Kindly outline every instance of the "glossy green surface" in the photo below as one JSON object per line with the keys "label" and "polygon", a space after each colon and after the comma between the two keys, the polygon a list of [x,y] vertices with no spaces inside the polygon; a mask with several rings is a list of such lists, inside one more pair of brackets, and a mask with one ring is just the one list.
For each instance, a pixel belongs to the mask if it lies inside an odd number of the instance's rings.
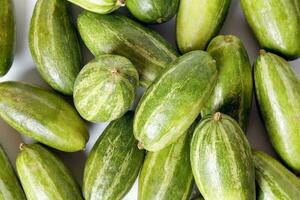
{"label": "glossy green surface", "polygon": [[112,122],[110,124],[104,131],[95,144],[88,157],[84,170],[83,193],[86,200],[121,200],[124,196],[131,188],[137,177],[144,160],[144,151],[137,148],[137,142],[134,137],[132,128],[133,124],[133,112],[128,112],[123,117]]}
{"label": "glossy green surface", "polygon": [[300,153],[300,147],[299,143],[300,139],[300,125],[299,121],[300,103],[300,82],[295,72],[289,64],[289,63],[282,58],[274,54],[261,51],[261,55],[257,58],[254,69],[254,77],[255,81],[256,95],[263,120],[273,146],[282,159],[293,169],[298,172],[300,172],[300,161],[299,157]]}
{"label": "glossy green surface", "polygon": [[115,120],[127,112],[134,101],[137,87],[138,87],[138,72],[130,61],[124,57],[115,55],[102,55],[87,64],[82,70],[76,79],[74,90],[74,102],[77,109],[83,118],[89,121],[96,122],[102,122]]}
{"label": "glossy green surface", "polygon": [[253,31],[261,47],[277,53],[281,54],[290,59],[296,58],[300,56],[300,5],[299,0],[241,0],[241,4],[245,15],[249,25]]}
{"label": "glossy green surface", "polygon": [[218,36],[211,41],[207,50],[216,61],[216,65],[218,69],[219,76],[218,77],[217,83],[210,98],[201,112],[202,117],[217,112],[221,112],[234,118],[244,130],[246,130],[252,102],[253,92],[253,85],[251,67],[247,52],[240,39],[232,35]]}
{"label": "glossy green surface", "polygon": [[62,161],[57,158],[54,154],[44,147],[39,144],[34,144],[32,145],[20,145],[21,151],[18,156],[16,162],[16,167],[23,187],[28,200],[39,200],[43,199],[52,200],[83,200],[81,192],[78,186],[70,172],[63,163]]}
{"label": "glossy green surface", "polygon": [[256,171],[256,181],[258,185],[259,190],[258,191],[258,200],[295,200],[299,199],[300,195],[300,179],[287,169],[279,162],[270,156],[265,153],[258,151],[254,151],[254,160]]}
{"label": "glossy green surface", "polygon": [[194,50],[204,50],[212,38],[217,35],[220,30],[227,15],[230,6],[231,0],[181,0],[180,2],[178,15],[177,18],[177,43],[181,53],[185,53]]}
{"label": "glossy green surface", "polygon": [[97,56],[103,54],[115,54],[123,56],[129,59],[138,70],[140,77],[140,84],[145,87],[148,87],[152,82],[161,72],[165,67],[177,57],[177,53],[171,45],[157,33],[131,20],[124,16],[118,15],[100,15],[89,12],[83,12],[78,19],[78,27],[81,36],[86,45],[93,54]]}
{"label": "glossy green surface", "polygon": [[155,81],[147,90],[140,101],[137,108],[134,123],[134,133],[139,143],[140,148],[144,148],[149,151],[158,151],[166,147],[177,140],[191,125],[199,114],[212,91],[217,78],[217,74],[216,63],[209,54],[203,51],[194,51],[180,57],[172,63],[170,65]]}
{"label": "glossy green surface", "polygon": [[225,199],[228,200],[255,200],[255,173],[251,148],[242,130],[236,121],[228,115],[217,113],[206,117],[204,117],[196,129],[192,139],[190,156],[192,169],[196,183],[203,197],[207,200]]}
{"label": "glossy green surface", "polygon": [[112,12],[125,5],[125,0],[86,0],[67,0],[85,9],[96,13],[103,14],[107,14]]}
{"label": "glossy green surface", "polygon": [[0,146],[0,195],[0,200],[26,200],[24,193],[21,187],[17,177],[15,174],[13,169],[5,152],[1,145]]}
{"label": "glossy green surface", "polygon": [[16,36],[15,17],[14,7],[13,4],[12,0],[0,0],[0,27],[1,25],[0,32],[0,77],[4,76],[9,70],[13,62]]}
{"label": "glossy green surface", "polygon": [[178,8],[179,4],[179,0],[126,0],[126,5],[129,10],[136,18],[145,23],[161,23],[165,22],[169,20],[176,15]]}
{"label": "glossy green surface", "polygon": [[84,123],[77,113],[74,108],[63,99],[57,95],[45,89],[20,82],[2,82],[0,85],[0,117],[19,132],[49,146],[60,150],[69,152],[78,151],[84,149],[86,142],[88,141],[89,135]]}
{"label": "glossy green surface", "polygon": [[64,0],[38,0],[35,6],[30,25],[29,42],[30,50],[39,72],[43,79],[52,87],[60,92],[72,96],[75,79],[81,68],[81,54],[79,45],[77,35],[67,8],[68,3]]}
{"label": "glossy green surface", "polygon": [[194,181],[189,159],[190,149],[190,144],[191,138],[195,127],[191,127],[188,132],[179,139],[173,144],[168,147],[161,150],[157,152],[148,152],[145,159],[139,178],[139,182],[138,197],[139,200],[152,200],[156,199],[163,200],[188,200],[191,194]]}

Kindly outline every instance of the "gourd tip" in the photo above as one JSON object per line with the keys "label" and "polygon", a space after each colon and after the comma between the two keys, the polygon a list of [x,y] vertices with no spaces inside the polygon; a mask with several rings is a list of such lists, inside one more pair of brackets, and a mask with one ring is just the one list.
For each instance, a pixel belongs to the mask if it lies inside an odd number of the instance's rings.
{"label": "gourd tip", "polygon": [[162,23],[164,21],[162,20],[164,19],[160,18],[156,20],[157,22],[158,23]]}
{"label": "gourd tip", "polygon": [[19,145],[19,149],[22,151],[25,149],[26,145],[27,144],[22,143]]}
{"label": "gourd tip", "polygon": [[113,68],[111,72],[111,73],[115,75],[119,73],[118,69],[114,68]]}
{"label": "gourd tip", "polygon": [[232,42],[232,40],[231,36],[227,35],[224,36],[224,41],[228,43]]}
{"label": "gourd tip", "polygon": [[262,55],[266,54],[267,53],[264,49],[260,49],[262,50],[259,50],[259,54]]}
{"label": "gourd tip", "polygon": [[222,114],[220,112],[216,112],[218,113],[215,113],[213,117],[214,121],[220,121],[222,118]]}
{"label": "gourd tip", "polygon": [[138,148],[138,149],[143,150],[144,148],[144,146],[142,142],[138,142],[138,146],[137,144]]}
{"label": "gourd tip", "polygon": [[117,5],[121,7],[125,6],[125,1],[127,0],[118,0],[117,3]]}

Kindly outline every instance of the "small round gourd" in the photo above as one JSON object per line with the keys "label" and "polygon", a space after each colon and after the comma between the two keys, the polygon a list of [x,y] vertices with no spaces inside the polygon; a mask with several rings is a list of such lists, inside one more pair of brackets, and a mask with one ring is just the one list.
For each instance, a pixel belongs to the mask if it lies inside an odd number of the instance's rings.
{"label": "small round gourd", "polygon": [[84,67],[79,74],[75,82],[74,91],[74,99],[75,107],[83,118],[92,122],[105,122],[114,120],[121,117],[123,115],[128,111],[134,100],[139,80],[138,73],[131,61],[124,57],[115,55],[102,55],[93,60]]}

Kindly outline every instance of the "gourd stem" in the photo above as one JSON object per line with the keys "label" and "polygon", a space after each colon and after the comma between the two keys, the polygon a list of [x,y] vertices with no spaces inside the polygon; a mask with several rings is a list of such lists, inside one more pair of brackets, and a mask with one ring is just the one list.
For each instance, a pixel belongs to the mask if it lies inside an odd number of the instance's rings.
{"label": "gourd stem", "polygon": [[22,151],[26,148],[26,144],[22,143],[19,145],[19,149]]}
{"label": "gourd stem", "polygon": [[216,112],[218,113],[215,113],[213,117],[214,121],[220,121],[222,118],[222,114],[220,112]]}
{"label": "gourd stem", "polygon": [[227,35],[224,36],[224,41],[228,43],[232,42],[232,40],[231,36]]}
{"label": "gourd stem", "polygon": [[112,74],[114,75],[118,75],[119,74],[119,70],[115,68],[114,67],[111,71]]}
{"label": "gourd stem", "polygon": [[117,3],[117,5],[122,7],[125,6],[125,1],[127,0],[118,0]]}
{"label": "gourd stem", "polygon": [[259,52],[260,55],[263,55],[267,53],[264,49],[261,49]]}
{"label": "gourd stem", "polygon": [[138,142],[138,149],[143,150],[144,148],[144,146],[142,142]]}

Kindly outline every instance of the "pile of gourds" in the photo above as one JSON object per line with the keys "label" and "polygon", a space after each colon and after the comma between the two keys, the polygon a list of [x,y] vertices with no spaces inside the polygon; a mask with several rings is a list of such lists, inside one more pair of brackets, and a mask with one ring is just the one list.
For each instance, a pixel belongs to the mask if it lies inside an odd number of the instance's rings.
{"label": "pile of gourds", "polygon": [[[287,61],[300,57],[300,0],[241,0],[243,12],[261,48],[252,72],[247,52],[241,40],[234,35],[218,35],[230,7],[231,0],[68,0],[84,9],[77,19],[77,27],[73,23],[66,0],[37,0],[31,20],[29,38],[30,51],[41,77],[58,93],[30,84],[14,81],[0,82],[0,117],[20,133],[39,142],[35,144],[21,144],[16,166],[19,180],[15,174],[4,151],[0,147],[0,199],[9,200],[27,199],[32,200],[74,200],[79,199],[96,200],[118,200],[124,198],[139,175],[138,200],[189,200],[195,182],[204,200],[300,200],[300,180],[295,174],[300,173],[300,80]],[[82,191],[69,170],[49,147],[66,152],[83,151],[90,137],[84,120],[95,123],[110,122],[90,152],[85,165]],[[0,0],[0,76],[4,76],[9,70],[13,62],[16,36],[15,16],[12,0]],[[261,115],[273,146],[280,158],[281,163],[265,153],[252,149],[245,135],[253,96],[254,89]],[[176,15],[178,52],[161,35],[143,25],[168,21]],[[95,58],[83,67],[79,36]],[[139,86],[145,87],[145,91],[134,113],[131,109]],[[114,11],[126,5],[135,20]],[[74,107],[59,94],[73,96]]]}

